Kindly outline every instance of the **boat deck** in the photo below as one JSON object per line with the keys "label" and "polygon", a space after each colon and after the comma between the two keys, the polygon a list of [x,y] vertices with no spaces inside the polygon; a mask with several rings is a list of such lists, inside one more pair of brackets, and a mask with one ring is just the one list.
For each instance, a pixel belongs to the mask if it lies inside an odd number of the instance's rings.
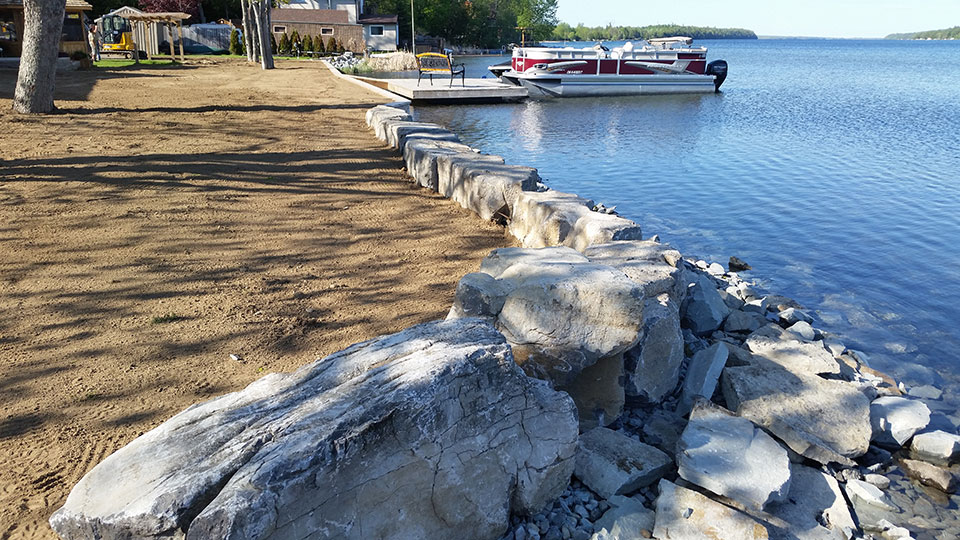
{"label": "boat deck", "polygon": [[354,76],[358,79],[401,96],[415,102],[451,103],[520,101],[528,98],[528,92],[526,88],[501,83],[494,79],[467,78],[462,86],[459,78],[455,79],[451,87],[449,77],[435,76],[432,86],[429,79],[423,79],[418,86],[416,78],[381,79]]}

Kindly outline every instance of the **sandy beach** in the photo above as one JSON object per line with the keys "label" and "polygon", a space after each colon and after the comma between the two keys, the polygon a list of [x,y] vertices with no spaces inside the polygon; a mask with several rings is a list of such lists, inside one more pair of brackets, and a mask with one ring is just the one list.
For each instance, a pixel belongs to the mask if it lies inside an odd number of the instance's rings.
{"label": "sandy beach", "polygon": [[476,269],[486,252],[512,243],[500,227],[483,222],[453,202],[408,183],[397,155],[374,138],[364,123],[363,113],[385,99],[332,76],[319,62],[280,62],[276,70],[266,72],[237,59],[200,59],[181,66],[81,71],[64,74],[57,79],[58,115],[20,116],[9,111],[17,72],[0,71],[0,431],[0,538],[55,538],[46,521],[81,476],[107,455],[191,404],[238,389],[269,372],[286,371],[351,344],[446,315],[458,278]]}

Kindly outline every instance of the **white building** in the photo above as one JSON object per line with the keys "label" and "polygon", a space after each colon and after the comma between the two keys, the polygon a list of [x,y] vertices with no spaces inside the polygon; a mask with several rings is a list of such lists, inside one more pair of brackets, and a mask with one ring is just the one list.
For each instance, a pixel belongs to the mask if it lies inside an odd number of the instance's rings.
{"label": "white building", "polygon": [[364,0],[291,0],[288,4],[282,5],[282,9],[325,10],[338,10],[347,12],[347,20],[349,24],[360,24],[363,28],[363,34],[367,50],[386,51],[398,50],[398,33],[397,16],[373,16],[364,14]]}

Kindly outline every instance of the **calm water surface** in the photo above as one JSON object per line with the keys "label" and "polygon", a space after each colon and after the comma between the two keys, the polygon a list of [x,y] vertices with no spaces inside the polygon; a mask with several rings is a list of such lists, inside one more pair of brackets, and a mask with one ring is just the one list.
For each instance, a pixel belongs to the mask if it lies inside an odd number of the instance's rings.
{"label": "calm water surface", "polygon": [[[960,69],[960,42],[921,42],[830,40],[763,40],[755,41],[707,41],[710,59],[727,59],[731,71],[720,95],[553,100],[499,105],[415,107],[419,119],[447,125],[467,143],[514,163],[537,167],[548,186],[598,200],[643,225],[645,235],[657,234],[687,255],[725,263],[730,254],[741,257],[755,268],[746,275],[768,290],[791,296],[816,312],[821,328],[840,334],[847,346],[867,352],[873,365],[893,372],[913,384],[933,382],[958,395],[960,374]],[[470,76],[479,76],[495,58],[468,59]]]}

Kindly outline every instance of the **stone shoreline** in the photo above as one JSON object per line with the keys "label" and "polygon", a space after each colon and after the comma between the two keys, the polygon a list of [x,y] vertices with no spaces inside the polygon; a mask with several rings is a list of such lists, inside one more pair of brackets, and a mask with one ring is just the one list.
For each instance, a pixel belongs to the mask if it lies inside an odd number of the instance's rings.
{"label": "stone shoreline", "polygon": [[402,105],[369,109],[365,118],[377,137],[400,152],[413,182],[442,194],[484,219],[501,222],[523,247],[492,251],[477,272],[461,278],[447,321],[418,326],[348,348],[287,375],[270,375],[241,391],[189,408],[103,461],[82,479],[50,523],[63,538],[169,537],[280,538],[299,536],[367,538],[661,538],[956,538],[960,533],[955,510],[918,512],[901,471],[936,490],[955,509],[960,438],[955,427],[901,391],[900,384],[867,366],[864,356],[810,325],[812,319],[791,299],[763,294],[723,266],[688,259],[657,240],[643,240],[640,227],[586,198],[546,189],[535,170],[476,152],[443,127],[413,121]]}

